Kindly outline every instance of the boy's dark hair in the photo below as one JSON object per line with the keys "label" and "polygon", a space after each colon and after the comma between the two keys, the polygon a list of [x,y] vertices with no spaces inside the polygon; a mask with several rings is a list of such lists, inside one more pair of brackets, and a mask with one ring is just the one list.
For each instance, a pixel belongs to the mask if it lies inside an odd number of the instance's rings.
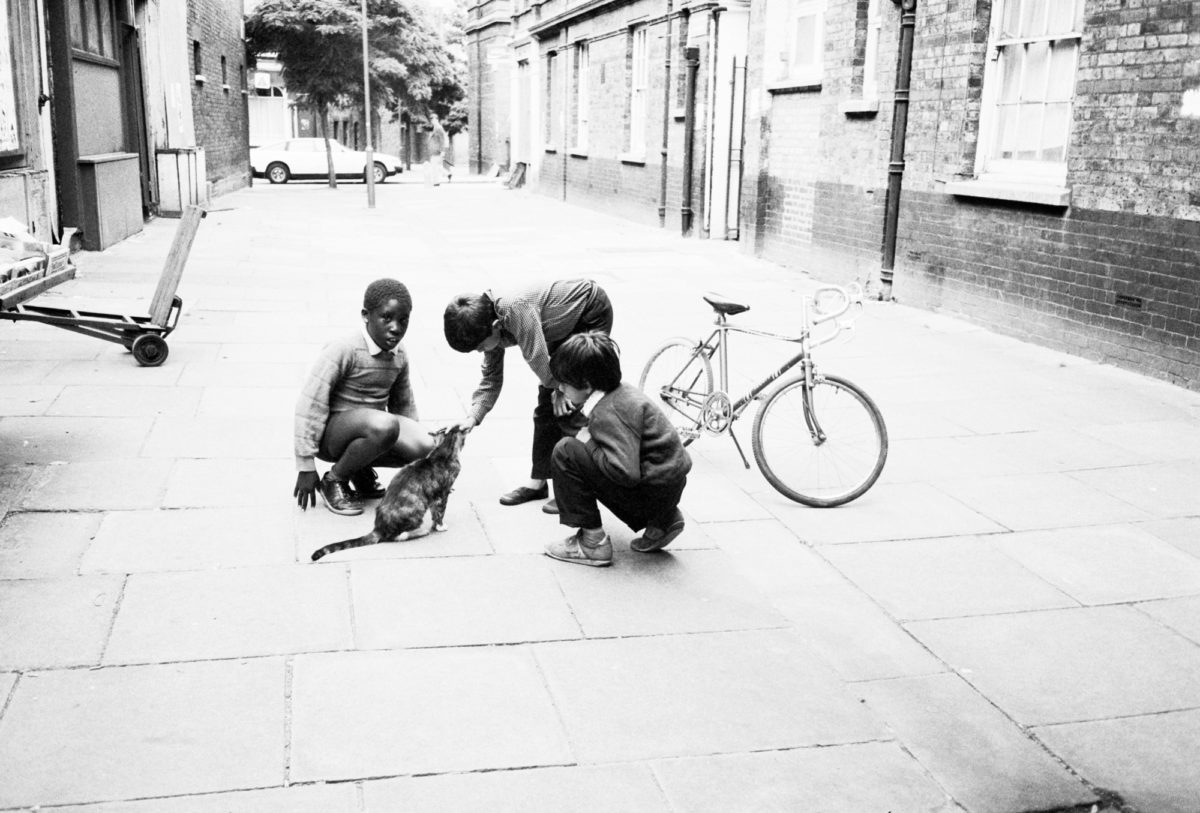
{"label": "boy's dark hair", "polygon": [[382,278],[371,283],[365,290],[363,301],[363,309],[367,311],[373,311],[393,299],[399,300],[401,309],[407,313],[411,313],[412,305],[410,294],[407,288],[402,282],[388,278]]}
{"label": "boy's dark hair", "polygon": [[444,331],[447,342],[454,350],[465,353],[474,351],[491,333],[497,316],[494,305],[486,294],[460,294],[451,300],[444,311]]}
{"label": "boy's dark hair", "polygon": [[609,392],[620,385],[622,378],[619,347],[609,335],[598,330],[569,336],[553,354],[550,363],[551,374],[559,381],[580,388],[588,388]]}

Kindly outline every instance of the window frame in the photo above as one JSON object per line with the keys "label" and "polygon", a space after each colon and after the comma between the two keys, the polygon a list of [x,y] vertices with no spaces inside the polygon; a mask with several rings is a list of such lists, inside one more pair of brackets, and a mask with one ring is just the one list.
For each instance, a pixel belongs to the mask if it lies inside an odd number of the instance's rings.
{"label": "window frame", "polygon": [[[776,65],[776,69],[766,68],[766,82],[768,91],[796,89],[819,89],[823,81],[824,64],[826,0],[767,0],[767,36],[764,54],[765,66]],[[811,62],[799,63],[796,59],[801,52],[799,20],[810,17],[814,20],[806,45],[812,56]],[[778,62],[786,62],[786,67],[782,70],[778,68]]]}
{"label": "window frame", "polygon": [[[3,38],[3,47],[9,50],[1,68],[9,79],[7,86],[9,91],[1,103],[11,112],[11,140],[15,146],[5,147],[0,143],[0,171],[26,166],[28,152],[24,127],[21,80],[22,76],[21,65],[18,55],[24,46],[23,27],[19,4],[13,0],[4,0],[0,9],[4,30],[0,34]],[[0,48],[0,59],[4,51]]]}
{"label": "window frame", "polygon": [[[977,179],[985,182],[1065,189],[1083,29],[1083,0],[1072,0],[1075,4],[1073,25],[1070,30],[1034,35],[1006,35],[1003,29],[1006,16],[1016,3],[1019,11],[1021,4],[1038,4],[1041,18],[1046,20],[1052,6],[1064,0],[997,0],[992,9],[981,99],[979,139],[976,150],[974,171]],[[1040,100],[1043,110],[1047,104],[1065,104],[1066,110],[1062,140],[1063,154],[1061,160],[1005,158],[1000,156],[1000,129],[1003,125],[1002,106],[1022,106],[1024,86],[1019,89],[1015,102],[1005,83],[1007,61],[1016,49],[1044,43],[1051,44],[1066,41],[1074,41],[1070,70],[1069,95],[1063,100],[1053,100],[1045,92]],[[1054,81],[1052,65],[1048,60],[1045,79],[1046,88]],[[1035,146],[1038,151],[1046,149],[1045,132]],[[1029,65],[1025,61],[1018,82],[1025,80],[1024,68]]]}
{"label": "window frame", "polygon": [[574,55],[574,80],[575,100],[574,131],[572,149],[575,153],[584,154],[588,148],[588,124],[590,95],[589,82],[590,60],[590,48],[588,40],[580,40],[575,44]]}
{"label": "window frame", "polygon": [[647,109],[649,85],[649,25],[643,23],[630,28],[630,44],[629,97],[627,110],[628,120],[628,140],[626,156],[636,160],[644,158],[646,150]]}

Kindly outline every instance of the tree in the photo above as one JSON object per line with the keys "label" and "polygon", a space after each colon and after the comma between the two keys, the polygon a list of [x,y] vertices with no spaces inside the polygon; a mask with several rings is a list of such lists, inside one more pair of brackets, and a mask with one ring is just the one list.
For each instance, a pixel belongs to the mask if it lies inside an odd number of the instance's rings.
{"label": "tree", "polygon": [[[246,38],[251,54],[274,53],[282,66],[283,79],[290,91],[300,96],[315,108],[326,140],[331,186],[335,186],[328,136],[328,114],[331,106],[362,106],[364,97],[362,47],[361,0],[263,0],[246,19]],[[370,87],[372,103],[398,113],[401,106],[424,116],[436,91],[455,82],[454,62],[441,38],[433,32],[421,11],[398,0],[367,0]]]}

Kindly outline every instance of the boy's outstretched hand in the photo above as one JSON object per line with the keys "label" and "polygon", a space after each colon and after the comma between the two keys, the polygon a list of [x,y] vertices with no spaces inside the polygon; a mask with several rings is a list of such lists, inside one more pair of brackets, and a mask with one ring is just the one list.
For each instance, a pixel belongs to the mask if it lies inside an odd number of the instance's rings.
{"label": "boy's outstretched hand", "polygon": [[451,424],[446,428],[451,429],[457,429],[465,433],[468,433],[478,424],[474,418],[468,417],[456,423]]}
{"label": "boy's outstretched hand", "polygon": [[317,503],[316,493],[320,479],[317,471],[302,471],[298,473],[293,496],[297,498],[299,507],[305,511],[310,504],[315,507]]}

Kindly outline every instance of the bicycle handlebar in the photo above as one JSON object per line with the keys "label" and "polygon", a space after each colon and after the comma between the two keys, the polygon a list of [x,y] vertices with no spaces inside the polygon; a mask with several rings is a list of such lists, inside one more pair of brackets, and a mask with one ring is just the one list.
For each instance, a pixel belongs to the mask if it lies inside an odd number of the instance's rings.
{"label": "bicycle handlebar", "polygon": [[811,322],[814,326],[830,320],[834,320],[843,315],[855,304],[861,305],[863,300],[863,291],[860,285],[856,282],[846,287],[834,285],[828,285],[817,288],[810,300],[813,304],[813,310],[818,311],[816,304],[818,299],[823,293],[832,292],[837,293],[841,298],[840,308],[828,313],[817,313],[812,317]]}

